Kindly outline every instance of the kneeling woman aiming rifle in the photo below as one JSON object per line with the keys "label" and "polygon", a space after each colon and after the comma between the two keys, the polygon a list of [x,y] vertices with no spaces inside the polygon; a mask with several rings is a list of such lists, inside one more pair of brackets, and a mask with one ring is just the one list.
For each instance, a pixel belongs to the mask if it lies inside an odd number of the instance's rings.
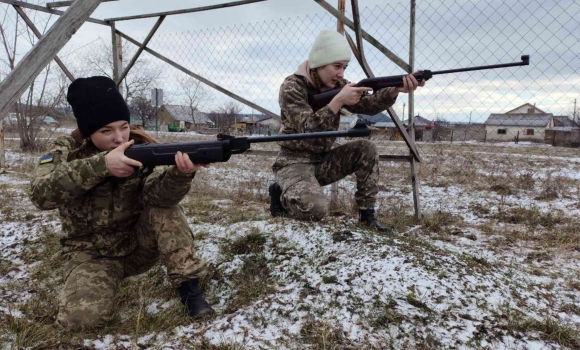
{"label": "kneeling woman aiming rifle", "polygon": [[61,216],[63,236],[61,240],[64,278],[64,285],[59,298],[58,322],[68,328],[88,328],[102,325],[109,317],[113,308],[115,295],[120,282],[125,278],[146,272],[160,260],[166,266],[169,279],[177,288],[189,315],[194,317],[212,314],[213,310],[203,298],[199,288],[199,278],[206,273],[206,264],[194,251],[193,236],[179,203],[188,192],[195,172],[204,165],[192,163],[187,154],[175,153],[175,166],[158,167],[151,173],[143,174],[135,172],[134,167],[142,166],[139,162],[126,157],[123,152],[133,143],[155,142],[146,132],[129,125],[131,113],[113,81],[106,77],[77,78],[69,87],[67,98],[72,107],[80,132],[86,139],[63,136],[56,139],[48,152],[42,156],[31,181],[31,200],[41,210],[58,209]]}
{"label": "kneeling woman aiming rifle", "polygon": [[[269,189],[271,198],[270,211],[273,216],[286,215],[305,220],[320,220],[327,214],[329,202],[323,191],[322,186],[328,185],[354,173],[357,179],[357,188],[355,198],[359,211],[359,222],[381,231],[394,232],[393,228],[380,225],[375,216],[375,208],[379,177],[378,153],[375,145],[370,140],[356,140],[332,149],[334,138],[322,139],[287,141],[280,142],[281,151],[273,167],[277,183],[272,184]],[[325,30],[315,40],[307,60],[300,65],[295,73],[286,78],[280,88],[279,96],[282,124],[281,134],[321,132],[338,130],[340,121],[340,110],[344,108],[354,113],[374,115],[383,111],[392,106],[399,93],[409,93],[426,83],[418,82],[412,74],[402,77],[403,86],[384,89],[370,96],[364,95],[372,88],[366,87],[358,87],[344,79],[344,74],[351,58],[350,48],[345,38],[335,31]],[[309,103],[309,97],[338,87],[342,89],[322,107],[315,110]]]}

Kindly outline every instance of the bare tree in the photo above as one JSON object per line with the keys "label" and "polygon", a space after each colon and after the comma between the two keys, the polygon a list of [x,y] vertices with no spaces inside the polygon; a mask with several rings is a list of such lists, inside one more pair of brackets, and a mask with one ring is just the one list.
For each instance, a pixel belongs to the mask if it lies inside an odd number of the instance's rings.
{"label": "bare tree", "polygon": [[437,117],[434,123],[433,136],[433,140],[436,141],[448,141],[451,134],[451,124],[445,119],[441,117]]}
{"label": "bare tree", "polygon": [[[18,14],[14,11],[5,11],[3,16],[0,19],[0,39],[2,40],[2,44],[6,56],[0,57],[0,62],[3,64],[0,68],[0,80],[4,80],[3,76],[9,74],[14,69],[16,62],[16,49],[20,33],[19,28]],[[14,25],[13,31],[9,32],[8,26],[12,24]],[[9,13],[12,13],[14,16],[10,18]]]}
{"label": "bare tree", "polygon": [[242,109],[241,105],[231,101],[229,101],[220,106],[210,114],[210,118],[214,123],[216,127],[220,133],[225,133],[229,132],[232,126],[235,122]]}
{"label": "bare tree", "polygon": [[147,129],[152,126],[153,126],[155,122],[155,118],[157,114],[157,107],[153,106],[150,100],[143,96],[135,96],[129,104],[129,108],[131,113],[131,117],[135,119],[140,121],[143,128]]}
{"label": "bare tree", "polygon": [[[38,137],[40,131],[45,129],[40,117],[52,114],[56,106],[63,103],[64,97],[64,91],[68,83],[64,74],[55,73],[50,63],[25,92],[15,104],[14,111],[17,119],[16,124],[20,139],[20,146],[22,150],[36,150],[44,148],[52,135],[54,128],[41,141]],[[8,75],[15,67],[19,58],[18,48],[24,45],[21,40],[26,42],[31,46],[35,45],[38,39],[28,26],[20,26],[17,11],[5,11],[0,20],[0,36],[5,56],[0,57],[1,66],[0,73]],[[49,17],[39,29],[41,33],[45,33],[51,22]],[[31,17],[34,23],[36,16],[36,10]],[[9,13],[13,13],[12,17]]]}
{"label": "bare tree", "polygon": [[[66,90],[69,84],[68,78],[61,72],[57,77],[53,71],[53,65],[49,64],[41,75],[32,83],[25,96],[16,105],[17,122],[20,141],[20,149],[27,151],[44,149],[50,140],[57,126],[50,127],[44,124],[44,118],[48,115],[56,115],[55,110],[57,106],[62,105],[66,102]],[[38,137],[41,131],[47,131],[43,138]]]}
{"label": "bare tree", "polygon": [[[127,102],[133,98],[139,96],[146,96],[154,86],[156,81],[160,76],[162,72],[160,68],[151,64],[150,60],[141,55],[123,81],[123,93]],[[96,48],[91,53],[84,56],[80,76],[103,75],[112,78],[113,66],[113,57],[111,43],[99,38],[91,46]],[[134,45],[124,40],[122,48],[123,54],[123,66],[127,65],[133,56],[137,49]]]}
{"label": "bare tree", "polygon": [[183,95],[183,99],[185,103],[188,108],[188,112],[192,122],[195,126],[196,122],[194,117],[197,113],[204,109],[205,105],[210,99],[210,94],[208,90],[204,88],[200,81],[193,78],[193,77],[185,75],[178,79],[179,84]]}

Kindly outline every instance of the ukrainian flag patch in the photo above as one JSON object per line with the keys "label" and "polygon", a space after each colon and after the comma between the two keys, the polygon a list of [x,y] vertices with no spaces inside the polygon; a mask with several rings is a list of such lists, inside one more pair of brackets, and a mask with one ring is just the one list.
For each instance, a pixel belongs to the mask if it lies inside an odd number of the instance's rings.
{"label": "ukrainian flag patch", "polygon": [[52,156],[54,155],[46,155],[40,158],[40,164],[44,164],[48,163],[53,162],[54,157]]}

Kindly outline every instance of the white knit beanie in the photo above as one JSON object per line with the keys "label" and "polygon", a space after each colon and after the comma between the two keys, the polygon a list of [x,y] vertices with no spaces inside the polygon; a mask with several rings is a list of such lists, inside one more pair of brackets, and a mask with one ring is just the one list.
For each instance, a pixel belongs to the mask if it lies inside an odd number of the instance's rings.
{"label": "white knit beanie", "polygon": [[330,30],[323,30],[315,40],[308,58],[309,66],[312,69],[320,67],[338,61],[351,61],[351,50],[346,38],[336,31]]}

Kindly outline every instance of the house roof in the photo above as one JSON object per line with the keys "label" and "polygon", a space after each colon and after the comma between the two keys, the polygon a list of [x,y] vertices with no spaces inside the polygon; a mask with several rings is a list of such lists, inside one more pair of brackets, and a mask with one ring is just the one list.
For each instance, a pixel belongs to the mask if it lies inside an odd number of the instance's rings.
{"label": "house roof", "polygon": [[557,127],[580,127],[580,125],[572,120],[567,116],[554,116],[554,126]]}
{"label": "house roof", "polygon": [[[418,115],[413,118],[414,127],[415,126],[429,126],[433,125],[433,121],[432,121],[420,116],[421,115]],[[408,120],[403,121],[404,126],[405,125],[409,125]]]}
{"label": "house roof", "polygon": [[394,128],[396,127],[395,123],[391,121],[392,122],[378,122],[373,125],[374,127],[379,128]]}
{"label": "house roof", "polygon": [[533,114],[535,115],[527,114],[491,114],[488,118],[485,123],[486,125],[497,126],[518,126],[541,127],[547,127],[552,116],[551,114]]}
{"label": "house roof", "polygon": [[237,122],[248,123],[257,123],[257,122],[261,121],[272,118],[263,114],[237,114],[236,116]]}
{"label": "house roof", "polygon": [[535,106],[529,103],[526,103],[513,109],[505,113],[506,114],[511,114],[512,112],[517,110],[523,107],[532,108],[533,108],[541,114],[548,114]]}
{"label": "house roof", "polygon": [[193,111],[193,120],[190,106],[176,105],[170,105],[166,104],[168,105],[163,105],[169,113],[172,118],[177,121],[182,121],[197,124],[213,124],[206,113],[199,111]]}
{"label": "house roof", "polygon": [[362,114],[352,114],[355,116],[359,116],[364,119],[370,122],[370,124],[374,124],[378,122],[392,122],[391,118],[385,114],[383,113],[377,113],[379,114],[371,115],[373,116]]}
{"label": "house roof", "polygon": [[349,115],[345,116],[340,116],[340,123],[343,124],[349,124],[353,122],[356,122],[358,119],[359,118],[358,115]]}
{"label": "house roof", "polygon": [[571,132],[580,128],[576,127],[554,127],[549,129],[550,130],[556,131]]}

